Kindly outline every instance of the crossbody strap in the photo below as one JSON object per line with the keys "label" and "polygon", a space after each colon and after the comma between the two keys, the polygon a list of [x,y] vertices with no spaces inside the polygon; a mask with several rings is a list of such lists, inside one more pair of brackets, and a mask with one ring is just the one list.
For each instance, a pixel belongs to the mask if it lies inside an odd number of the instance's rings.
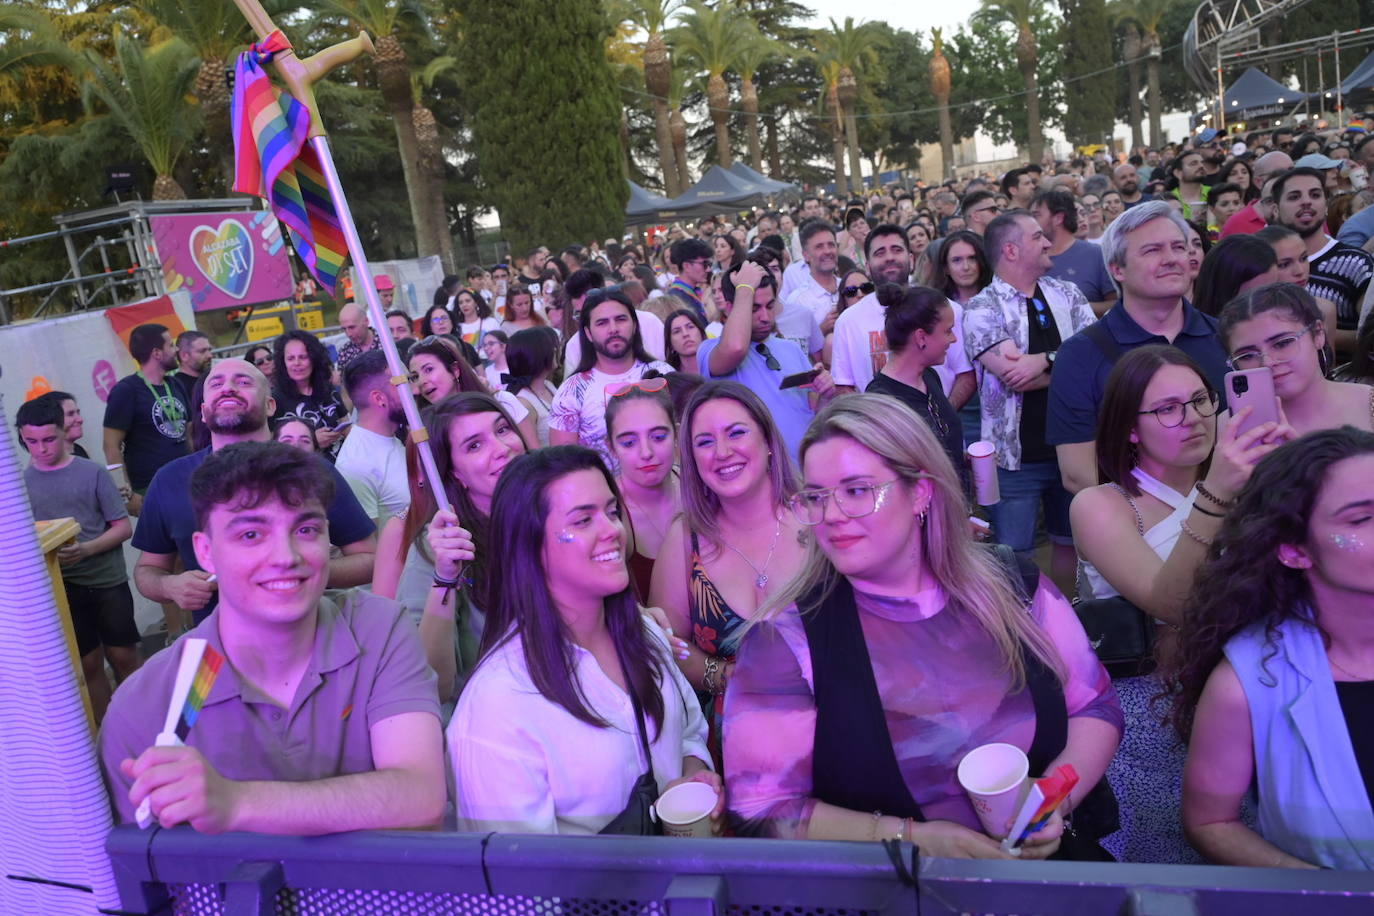
{"label": "crossbody strap", "polygon": [[643,711],[622,652],[617,644],[617,656],[622,668],[622,674],[625,679],[625,687],[630,699],[636,722],[641,748],[643,752],[645,769],[652,777],[654,774],[652,758]]}
{"label": "crossbody strap", "polygon": [[1143,520],[1135,501],[1129,493],[1122,487],[1115,483],[1108,483],[1107,486],[1119,492],[1128,503],[1134,513],[1138,532],[1143,536],[1145,532],[1143,524]]}

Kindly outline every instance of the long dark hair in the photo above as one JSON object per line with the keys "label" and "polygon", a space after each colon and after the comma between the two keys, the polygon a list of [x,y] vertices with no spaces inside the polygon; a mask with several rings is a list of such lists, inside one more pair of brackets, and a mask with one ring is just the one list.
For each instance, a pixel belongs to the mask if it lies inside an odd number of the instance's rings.
{"label": "long dark hair", "polygon": [[627,309],[633,326],[633,331],[630,341],[630,350],[637,361],[647,363],[654,361],[654,357],[647,352],[643,344],[637,312],[628,297],[616,287],[591,290],[584,301],[578,320],[578,333],[582,336],[581,358],[575,373],[587,372],[595,365],[597,353],[588,333],[592,313],[594,309],[608,301],[613,301],[622,305]]}
{"label": "long dark hair", "polygon": [[942,292],[928,287],[918,286],[909,287],[885,282],[877,287],[877,299],[884,308],[884,334],[892,352],[899,353],[905,350],[917,329],[932,333],[944,309],[949,307],[948,299]]}
{"label": "long dark hair", "polygon": [[[517,636],[521,637],[524,660],[533,684],[542,696],[578,719],[598,727],[610,727],[590,706],[576,674],[576,663],[572,638],[558,613],[547,582],[557,572],[545,569],[542,560],[550,485],[570,473],[591,469],[602,475],[615,499],[621,499],[617,484],[597,453],[581,446],[556,446],[534,451],[514,460],[502,474],[494,494],[490,533],[492,549],[502,558],[503,580],[494,604],[489,606],[479,667],[495,650]],[[605,620],[627,681],[657,731],[661,731],[665,713],[662,691],[669,663],[658,645],[646,635],[639,607],[628,579],[624,590],[604,599]]]}
{"label": "long dark hair", "polygon": [[447,275],[442,278],[441,285],[436,289],[432,299],[432,305],[446,307],[449,299],[453,297],[461,286],[462,278],[456,275]]}
{"label": "long dark hair", "polygon": [[[518,433],[518,427],[494,397],[480,392],[463,392],[451,396],[434,407],[425,423],[433,456],[449,502],[461,524],[473,537],[475,558],[468,566],[468,574],[472,581],[472,595],[477,606],[484,609],[491,607],[492,589],[488,574],[488,562],[491,558],[488,548],[489,519],[473,503],[465,487],[452,476],[453,463],[448,430],[457,417],[480,413],[499,414]],[[406,515],[399,555],[402,560],[411,544],[422,545],[420,534],[436,513],[437,504],[425,476],[416,445],[408,440],[406,448],[407,469],[410,486],[411,503]]]}
{"label": "long dark hair", "polygon": [[1140,496],[1141,490],[1131,471],[1137,462],[1137,450],[1130,441],[1130,434],[1143,419],[1140,412],[1145,390],[1158,371],[1166,365],[1182,366],[1194,372],[1208,391],[1213,390],[1203,370],[1190,356],[1173,346],[1153,344],[1131,350],[1119,359],[1108,377],[1098,418],[1095,446],[1098,473],[1104,481],[1116,484],[1132,496]]}
{"label": "long dark hair", "polygon": [[432,328],[432,316],[436,311],[441,312],[450,319],[450,323],[454,323],[454,329],[456,332],[456,322],[453,322],[452,315],[443,303],[436,303],[426,310],[421,322],[421,331],[422,337],[434,336],[434,332]]}
{"label": "long dark hair", "polygon": [[418,355],[429,355],[439,360],[449,372],[455,375],[459,392],[472,392],[487,393],[487,388],[466,359],[462,358],[458,344],[446,336],[431,335],[413,345],[407,353],[407,364]]}
{"label": "long dark hair", "polygon": [[664,323],[664,351],[666,355],[666,362],[676,370],[681,370],[681,356],[675,352],[671,344],[671,327],[677,318],[684,317],[691,321],[699,330],[704,341],[707,335],[705,322],[695,310],[686,308],[681,308],[670,313]]}
{"label": "long dark hair", "polygon": [[1276,266],[1277,257],[1271,244],[1250,234],[1240,234],[1227,237],[1210,248],[1202,262],[1195,284],[1193,304],[1206,315],[1217,316],[1225,305],[1239,293],[1242,285]]}
{"label": "long dark hair", "polygon": [[[1242,189],[1242,199],[1247,204],[1259,198],[1262,191],[1254,185],[1254,161],[1236,158],[1230,158],[1222,165],[1217,174],[1217,183],[1233,183],[1239,185]],[[1230,175],[1237,165],[1247,168],[1248,180],[1243,184],[1233,181]]]}
{"label": "long dark hair", "polygon": [[481,295],[469,288],[461,288],[454,294],[454,304],[451,314],[456,325],[465,320],[462,315],[461,308],[458,303],[458,299],[466,293],[475,303],[476,320],[480,322],[485,319],[491,317],[491,310],[489,306]]}
{"label": "long dark hair", "polygon": [[945,293],[949,299],[956,299],[959,291],[948,273],[947,260],[952,245],[957,242],[964,242],[972,246],[979,263],[979,274],[977,282],[980,291],[992,282],[993,274],[984,246],[982,238],[969,230],[958,230],[940,240],[938,253],[931,263],[931,271],[928,285]]}
{"label": "long dark hair", "polygon": [[332,366],[326,347],[312,333],[297,329],[283,333],[275,339],[273,347],[275,369],[272,383],[275,389],[292,398],[302,396],[295,382],[290,378],[285,366],[285,348],[290,341],[299,341],[304,345],[311,364],[310,384],[313,398],[327,398],[332,390],[331,378]]}
{"label": "long dark hair", "polygon": [[1332,465],[1349,458],[1374,453],[1374,434],[1349,427],[1314,432],[1286,444],[1260,460],[1225,519],[1197,574],[1187,601],[1178,654],[1166,680],[1166,693],[1174,700],[1172,720],[1181,740],[1188,741],[1198,702],[1228,640],[1252,624],[1264,623],[1266,631],[1266,660],[1277,654],[1278,626],[1286,620],[1302,620],[1321,628],[1311,605],[1313,595],[1306,572],[1283,565],[1277,557],[1280,545],[1307,543],[1309,522],[1316,499]]}

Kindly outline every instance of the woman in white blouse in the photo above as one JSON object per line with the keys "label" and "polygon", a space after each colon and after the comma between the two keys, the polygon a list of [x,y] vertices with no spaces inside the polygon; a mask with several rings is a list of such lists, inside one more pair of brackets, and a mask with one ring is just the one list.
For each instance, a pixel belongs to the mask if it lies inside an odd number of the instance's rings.
{"label": "woman in white blouse", "polygon": [[[712,817],[718,827],[725,800],[720,777],[709,769],[705,720],[692,690],[674,664],[666,636],[635,602],[626,563],[627,540],[616,484],[595,452],[578,446],[560,446],[532,452],[511,463],[501,477],[493,500],[491,544],[503,561],[505,584],[489,614],[480,661],[462,694],[446,733],[460,829],[589,835],[602,831],[625,809],[636,781],[651,770],[658,794],[678,783],[697,780],[715,787],[720,798]],[[646,761],[638,722],[641,710],[650,759]]]}

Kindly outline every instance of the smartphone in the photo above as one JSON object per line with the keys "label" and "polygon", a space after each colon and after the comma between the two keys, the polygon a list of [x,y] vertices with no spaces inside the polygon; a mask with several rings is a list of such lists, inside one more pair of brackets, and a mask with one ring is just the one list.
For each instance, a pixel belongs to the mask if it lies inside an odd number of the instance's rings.
{"label": "smartphone", "polygon": [[822,370],[814,368],[806,371],[786,376],[782,379],[779,386],[780,390],[798,387],[811,383],[819,374]]}
{"label": "smartphone", "polygon": [[1268,366],[1255,369],[1228,372],[1224,380],[1228,408],[1233,418],[1243,407],[1252,407],[1252,413],[1243,420],[1237,434],[1242,434],[1267,422],[1279,422],[1278,406],[1273,384],[1272,371]]}

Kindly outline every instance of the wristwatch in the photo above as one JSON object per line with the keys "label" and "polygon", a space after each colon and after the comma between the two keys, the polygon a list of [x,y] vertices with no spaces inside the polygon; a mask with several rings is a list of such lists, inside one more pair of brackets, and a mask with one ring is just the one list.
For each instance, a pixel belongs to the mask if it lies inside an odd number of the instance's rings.
{"label": "wristwatch", "polygon": [[1045,354],[1047,360],[1047,364],[1045,372],[1048,374],[1052,372],[1057,354],[1057,351],[1047,351]]}

